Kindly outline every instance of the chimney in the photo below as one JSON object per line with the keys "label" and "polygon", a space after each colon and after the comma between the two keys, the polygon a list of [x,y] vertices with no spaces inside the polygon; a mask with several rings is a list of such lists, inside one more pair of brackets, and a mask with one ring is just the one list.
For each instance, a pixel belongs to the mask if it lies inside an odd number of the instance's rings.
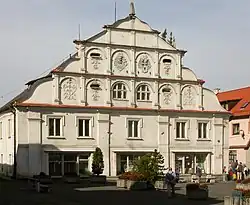
{"label": "chimney", "polygon": [[221,89],[220,88],[216,88],[215,87],[214,92],[217,96],[218,92],[219,94]]}

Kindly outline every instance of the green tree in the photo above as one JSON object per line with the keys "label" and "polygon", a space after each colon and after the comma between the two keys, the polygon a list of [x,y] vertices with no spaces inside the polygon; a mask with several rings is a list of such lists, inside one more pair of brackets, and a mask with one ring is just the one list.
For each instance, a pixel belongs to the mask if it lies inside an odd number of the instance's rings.
{"label": "green tree", "polygon": [[102,174],[103,172],[104,167],[103,154],[100,148],[98,146],[93,154],[92,170],[93,174],[98,175]]}
{"label": "green tree", "polygon": [[163,165],[164,161],[164,157],[155,149],[153,153],[144,155],[140,159],[136,161],[133,167],[134,171],[142,174],[146,178],[144,179],[153,183],[159,178],[159,176],[163,175],[163,170],[164,166]]}

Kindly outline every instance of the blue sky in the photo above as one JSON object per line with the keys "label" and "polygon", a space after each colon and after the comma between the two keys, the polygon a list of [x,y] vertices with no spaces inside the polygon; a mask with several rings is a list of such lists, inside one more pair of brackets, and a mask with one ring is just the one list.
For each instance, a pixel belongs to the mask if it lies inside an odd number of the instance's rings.
{"label": "blue sky", "polygon": [[[81,24],[81,38],[86,38],[100,31],[103,25],[113,23],[114,19],[114,0],[10,0],[6,1],[2,0],[0,10],[0,54],[1,70],[0,97],[0,105],[24,88],[26,82],[39,76],[46,71],[56,66],[61,60],[74,51],[74,46],[72,42],[78,35],[78,24]],[[226,90],[250,85],[250,74],[249,63],[250,55],[248,49],[250,45],[250,11],[250,0],[244,0],[237,1],[229,0],[145,0],[135,0],[136,13],[139,18],[149,23],[152,28],[162,31],[165,27],[176,36],[177,47],[188,51],[184,59],[184,64],[194,70],[198,77],[206,81],[205,86],[212,89],[217,87]],[[129,14],[129,0],[117,0],[117,18],[123,18]]]}

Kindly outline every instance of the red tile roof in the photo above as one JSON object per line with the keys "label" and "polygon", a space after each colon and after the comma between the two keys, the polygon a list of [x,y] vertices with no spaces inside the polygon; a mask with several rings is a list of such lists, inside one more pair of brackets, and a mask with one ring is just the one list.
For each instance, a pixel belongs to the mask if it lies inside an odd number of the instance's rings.
{"label": "red tile roof", "polygon": [[218,93],[217,96],[220,102],[220,103],[229,101],[233,101],[238,100],[237,104],[230,110],[233,116],[246,116],[250,115],[250,103],[245,106],[247,107],[242,108],[243,105],[249,102],[250,102],[250,87],[244,87],[246,88],[241,88],[233,90],[222,92]]}

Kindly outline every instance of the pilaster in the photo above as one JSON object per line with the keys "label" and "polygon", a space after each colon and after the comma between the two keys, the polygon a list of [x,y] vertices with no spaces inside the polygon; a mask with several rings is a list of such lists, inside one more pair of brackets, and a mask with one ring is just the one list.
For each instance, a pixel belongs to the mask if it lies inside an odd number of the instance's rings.
{"label": "pilaster", "polygon": [[182,103],[181,100],[182,102],[181,98],[182,100],[181,88],[181,84],[179,83],[177,83],[176,96],[176,108],[177,110],[181,110],[182,108]]}
{"label": "pilaster", "polygon": [[54,74],[53,89],[54,99],[54,103],[59,104],[60,101],[59,96],[59,87],[60,89],[59,80],[59,76],[56,74]]}

